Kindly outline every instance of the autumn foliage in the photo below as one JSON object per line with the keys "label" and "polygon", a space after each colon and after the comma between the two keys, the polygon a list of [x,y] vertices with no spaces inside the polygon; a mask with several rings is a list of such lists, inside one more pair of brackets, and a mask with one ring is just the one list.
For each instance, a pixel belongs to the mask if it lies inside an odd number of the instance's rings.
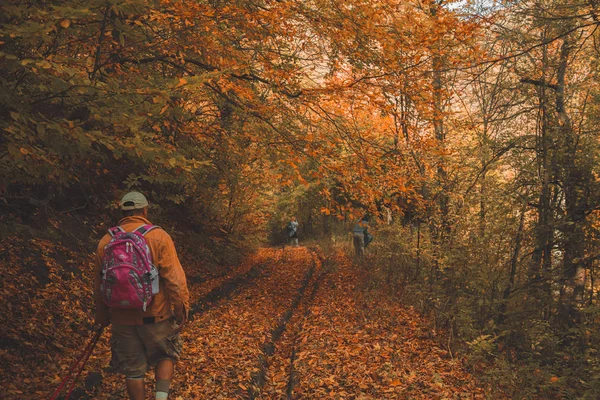
{"label": "autumn foliage", "polygon": [[[128,189],[140,190],[150,198],[152,220],[172,232],[188,269],[197,319],[186,335],[192,359],[184,360],[188,372],[175,389],[185,398],[198,390],[224,397],[441,397],[481,396],[485,386],[497,397],[599,397],[598,268],[600,185],[598,34],[600,11],[597,1],[311,0],[115,0],[29,1],[5,0],[0,3],[0,262],[5,313],[0,314],[0,358],[13,370],[1,369],[2,387],[15,397],[45,395],[86,338],[91,313],[89,265],[96,240],[118,218],[114,202]],[[368,215],[376,239],[368,250],[368,268],[358,270],[336,251],[351,253],[349,232],[355,219]],[[286,243],[284,227],[291,216],[298,216],[301,243],[319,243],[322,252],[255,250],[259,247]],[[90,393],[119,393],[122,384],[102,370],[107,344],[105,337],[89,369],[102,373],[102,384],[88,383]],[[461,362],[478,376],[479,386],[458,366]],[[428,367],[401,368],[420,361]],[[245,367],[234,373],[231,361]]]}

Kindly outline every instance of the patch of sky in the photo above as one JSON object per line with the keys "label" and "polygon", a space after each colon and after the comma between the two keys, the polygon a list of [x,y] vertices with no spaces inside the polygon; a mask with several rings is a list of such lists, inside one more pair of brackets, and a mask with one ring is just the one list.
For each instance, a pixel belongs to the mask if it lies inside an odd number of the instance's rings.
{"label": "patch of sky", "polygon": [[441,3],[448,9],[460,13],[484,16],[505,8],[507,3],[515,3],[515,1],[484,0],[457,0],[455,1],[450,1]]}

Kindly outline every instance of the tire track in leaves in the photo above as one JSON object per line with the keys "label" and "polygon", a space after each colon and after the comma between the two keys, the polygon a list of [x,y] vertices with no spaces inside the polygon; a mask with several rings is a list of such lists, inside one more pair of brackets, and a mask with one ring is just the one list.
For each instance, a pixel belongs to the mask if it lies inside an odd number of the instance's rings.
{"label": "tire track in leaves", "polygon": [[244,285],[243,290],[235,290],[227,297],[213,304],[204,311],[196,314],[196,318],[181,332],[185,345],[182,359],[178,365],[176,377],[173,387],[173,398],[191,399],[202,398],[221,399],[248,398],[252,384],[259,378],[261,369],[261,359],[278,333],[276,328],[285,329],[282,323],[286,314],[293,306],[294,302],[305,283],[312,259],[309,250],[302,248],[289,248],[284,250],[269,249],[261,251],[262,255],[260,279],[254,279],[251,285]]}
{"label": "tire track in leaves", "polygon": [[189,314],[189,318],[193,318],[197,314],[202,314],[215,304],[223,299],[228,298],[235,290],[251,283],[251,281],[261,276],[261,272],[265,266],[264,264],[254,264],[247,272],[235,276],[216,287],[196,301],[190,308]]}
{"label": "tire track in leaves", "polygon": [[304,325],[310,314],[311,309],[310,306],[314,300],[316,294],[319,288],[326,271],[321,271],[316,280],[313,286],[311,293],[308,297],[304,312],[302,314],[303,316],[298,328],[294,332],[294,336],[292,344],[289,366],[289,376],[286,388],[286,398],[291,398],[295,385],[299,382],[295,365],[298,347],[300,343],[300,333],[303,329]]}
{"label": "tire track in leaves", "polygon": [[256,394],[255,398],[266,399],[281,398],[289,398],[298,379],[295,367],[296,354],[301,340],[299,336],[310,313],[312,304],[325,275],[329,273],[327,266],[327,260],[322,260],[318,254],[313,253],[314,258],[319,258],[315,263],[319,265],[317,273],[312,276],[308,284],[309,293],[302,298],[293,316],[287,324],[287,329],[282,336],[277,346],[277,351],[271,358],[268,363],[267,378],[261,392]]}
{"label": "tire track in leaves", "polygon": [[247,285],[253,280],[259,278],[264,267],[265,262],[279,262],[282,256],[281,254],[274,254],[263,249],[254,254],[237,268],[220,277],[205,279],[199,276],[193,276],[188,279],[188,286],[190,290],[190,298],[193,302],[189,312],[190,317],[205,311],[219,301],[230,296],[236,290],[242,290],[243,286]]}
{"label": "tire track in leaves", "polygon": [[297,399],[302,398],[363,399],[396,398],[440,399],[484,399],[483,390],[477,386],[475,379],[466,372],[458,359],[453,359],[431,339],[427,322],[410,308],[405,308],[384,291],[361,283],[369,279],[368,274],[352,265],[346,257],[336,256],[336,268],[324,277],[299,332],[299,344],[293,348],[293,367],[290,371],[299,378],[292,381],[285,396],[265,392],[264,399],[279,398]]}
{"label": "tire track in leaves", "polygon": [[312,287],[311,295],[314,295],[315,282],[314,278],[316,270],[319,266],[315,259],[317,258],[314,252],[311,251],[312,258],[311,265],[296,296],[293,301],[290,307],[280,319],[279,323],[272,332],[271,339],[262,346],[262,354],[259,360],[259,372],[254,375],[249,386],[248,395],[248,399],[255,399],[260,396],[262,390],[266,382],[268,367],[269,369],[269,359],[273,356],[283,334],[286,333],[286,329],[291,320],[295,315],[298,308],[301,303],[305,299],[304,295],[308,287]]}

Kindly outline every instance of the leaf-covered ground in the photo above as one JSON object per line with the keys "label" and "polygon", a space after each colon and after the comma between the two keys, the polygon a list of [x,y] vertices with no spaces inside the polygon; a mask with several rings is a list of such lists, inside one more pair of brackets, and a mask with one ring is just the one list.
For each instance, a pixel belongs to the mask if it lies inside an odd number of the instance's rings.
{"label": "leaf-covered ground", "polygon": [[[297,328],[289,330],[295,336],[281,342],[289,349],[291,343],[293,361],[287,371],[294,370],[292,382],[286,387],[291,398],[350,398],[354,399],[421,398],[426,399],[483,398],[483,391],[477,387],[473,378],[461,368],[460,363],[450,357],[447,351],[440,349],[429,337],[425,323],[415,312],[403,308],[376,290],[367,291],[362,283],[367,278],[364,270],[357,269],[344,258],[339,256],[330,271],[324,271],[311,304],[307,304],[304,314],[297,322]],[[287,357],[277,357],[273,364],[273,377],[263,394],[263,398],[281,398],[284,394],[280,376],[276,373],[284,371]]]}
{"label": "leaf-covered ground", "polygon": [[[314,250],[292,247],[283,249],[262,249],[229,275],[207,280],[190,279],[194,317],[183,332],[185,347],[172,388],[173,399],[279,399],[283,398],[332,399],[375,399],[404,398],[442,399],[485,398],[484,391],[461,365],[431,339],[426,322],[412,310],[404,308],[381,291],[364,284],[368,279],[367,269],[355,266],[341,254],[323,260]],[[88,337],[91,292],[89,274],[69,272],[69,263],[76,255],[45,242],[33,241],[28,244],[32,262],[44,263],[43,274],[37,277],[21,273],[15,264],[20,257],[7,241],[2,243],[4,279],[0,285],[7,312],[0,315],[0,382],[6,399],[48,398],[74,357],[83,347]],[[110,338],[108,331],[100,341],[78,384],[74,398],[115,399],[126,398],[122,378],[107,371]],[[79,288],[72,290],[74,282],[79,282]]]}

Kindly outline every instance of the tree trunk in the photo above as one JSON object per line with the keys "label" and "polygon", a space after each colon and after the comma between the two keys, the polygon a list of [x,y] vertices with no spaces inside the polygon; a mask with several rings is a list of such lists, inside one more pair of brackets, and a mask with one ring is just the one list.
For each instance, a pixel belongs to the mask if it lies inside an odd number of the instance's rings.
{"label": "tree trunk", "polygon": [[511,260],[509,275],[509,282],[503,293],[503,300],[500,307],[497,320],[499,325],[504,323],[506,318],[507,304],[509,298],[514,286],[518,263],[519,256],[522,244],[524,225],[526,210],[526,203],[520,213],[519,225],[515,239],[515,244]]}
{"label": "tree trunk", "polygon": [[572,46],[568,39],[565,39],[562,44],[557,74],[556,107],[559,129],[563,143],[564,149],[562,166],[565,209],[565,219],[562,225],[563,238],[563,278],[565,282],[561,291],[560,308],[560,316],[561,322],[569,324],[578,322],[579,318],[578,306],[583,300],[585,269],[582,261],[585,257],[585,236],[584,227],[586,218],[585,201],[582,194],[583,190],[588,183],[585,179],[588,174],[578,165],[577,156],[578,141],[565,106],[565,81],[568,61]]}
{"label": "tree trunk", "polygon": [[[552,263],[552,249],[554,245],[554,230],[552,202],[552,194],[550,186],[552,170],[551,160],[552,134],[550,127],[550,113],[548,109],[548,104],[547,86],[545,81],[549,64],[547,50],[547,46],[543,46],[542,64],[544,68],[541,81],[535,81],[521,80],[536,85],[539,105],[538,126],[536,138],[536,155],[538,167],[538,174],[540,181],[540,188],[537,207],[538,217],[534,232],[534,241],[535,245],[529,270],[532,283],[530,293],[532,297],[541,301],[540,308],[542,312],[541,317],[547,320],[549,316],[550,304],[552,300],[549,282]],[[545,40],[545,34],[541,39]]]}

